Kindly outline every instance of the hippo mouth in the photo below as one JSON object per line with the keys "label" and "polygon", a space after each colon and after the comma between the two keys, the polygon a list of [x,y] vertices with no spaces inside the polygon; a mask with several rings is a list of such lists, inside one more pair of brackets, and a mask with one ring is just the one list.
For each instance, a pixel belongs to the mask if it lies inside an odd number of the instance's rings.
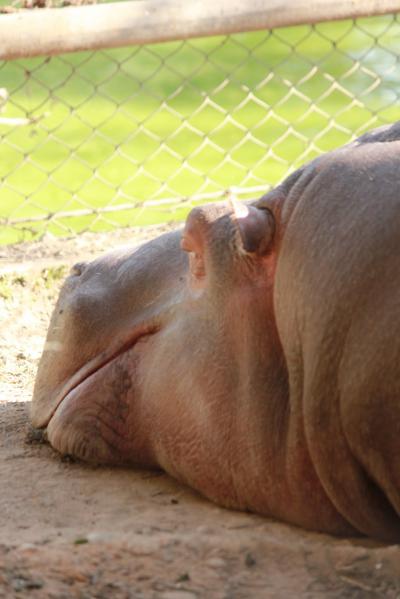
{"label": "hippo mouth", "polygon": [[131,350],[142,340],[157,333],[160,329],[160,325],[151,324],[141,326],[132,333],[125,339],[116,344],[94,357],[76,372],[72,376],[61,388],[55,395],[51,401],[52,407],[40,428],[47,427],[60,406],[68,397],[71,393],[75,391],[82,385],[92,376],[98,373],[115,360],[127,352]]}

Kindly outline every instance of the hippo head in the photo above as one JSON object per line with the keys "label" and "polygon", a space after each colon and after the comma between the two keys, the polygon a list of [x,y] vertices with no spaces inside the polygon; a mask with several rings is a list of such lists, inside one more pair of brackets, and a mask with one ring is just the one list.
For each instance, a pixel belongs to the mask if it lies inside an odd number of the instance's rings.
{"label": "hippo head", "polygon": [[[64,285],[53,314],[37,377],[32,408],[32,424],[37,427],[47,427],[49,442],[62,453],[101,463],[131,463],[148,466],[161,466],[179,478],[213,496],[222,493],[228,503],[232,503],[228,468],[225,482],[218,473],[234,450],[228,432],[258,420],[247,407],[246,423],[237,422],[237,404],[250,394],[252,402],[265,394],[265,385],[285,386],[286,381],[271,305],[276,253],[273,249],[276,239],[274,214],[262,200],[256,206],[230,202],[192,209],[183,231],[166,234],[136,250],[115,251],[88,264],[76,264]],[[214,462],[214,470],[201,464],[210,459]],[[251,439],[248,447],[243,446],[242,452],[253,451]]]}

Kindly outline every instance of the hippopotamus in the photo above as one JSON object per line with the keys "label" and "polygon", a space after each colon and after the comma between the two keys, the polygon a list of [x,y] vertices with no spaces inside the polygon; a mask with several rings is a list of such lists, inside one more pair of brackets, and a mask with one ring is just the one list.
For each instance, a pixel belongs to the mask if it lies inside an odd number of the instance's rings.
{"label": "hippopotamus", "polygon": [[137,248],[117,249],[93,261],[75,265],[64,284],[52,316],[36,380],[31,413],[32,426],[46,429],[49,442],[59,452],[93,463],[161,469],[221,506],[258,513],[308,529],[338,535],[364,535],[391,542],[400,540],[400,122],[367,133],[353,143],[319,157],[290,175],[285,181],[256,201],[241,203],[234,199],[192,209],[182,231],[169,232]]}

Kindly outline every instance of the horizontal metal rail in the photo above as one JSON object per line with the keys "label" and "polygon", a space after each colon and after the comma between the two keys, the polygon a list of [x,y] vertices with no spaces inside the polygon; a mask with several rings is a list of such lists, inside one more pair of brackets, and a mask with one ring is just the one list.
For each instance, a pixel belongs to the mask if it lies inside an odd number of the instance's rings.
{"label": "horizontal metal rail", "polygon": [[10,14],[0,15],[0,59],[5,60],[26,57],[54,55],[69,52],[145,44],[207,36],[224,35],[241,32],[328,21],[400,12],[400,0],[139,0],[114,3],[61,8],[23,10]]}

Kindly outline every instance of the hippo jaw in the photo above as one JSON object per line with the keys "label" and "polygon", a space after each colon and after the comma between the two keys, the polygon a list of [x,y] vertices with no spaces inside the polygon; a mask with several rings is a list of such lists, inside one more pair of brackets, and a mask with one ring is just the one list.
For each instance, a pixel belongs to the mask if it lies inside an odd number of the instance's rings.
{"label": "hippo jaw", "polygon": [[[67,399],[69,394],[74,391],[92,375],[101,371],[106,366],[122,354],[131,349],[142,339],[148,336],[156,333],[159,329],[159,325],[153,324],[147,324],[140,327],[136,330],[121,344],[115,347],[108,348],[92,359],[76,372],[62,387],[54,396],[51,400],[52,410],[46,415],[40,417],[38,413],[33,412],[32,417],[34,425],[41,429],[48,426],[55,413],[62,402]],[[44,351],[48,350],[45,347]],[[49,350],[54,352],[54,349]]]}
{"label": "hippo jaw", "polygon": [[[137,465],[155,466],[148,440],[144,438],[130,440],[131,425],[130,420],[132,416],[140,418],[139,387],[135,379],[135,369],[134,364],[139,362],[149,339],[157,334],[157,328],[152,325],[137,330],[131,339],[120,347],[113,353],[108,352],[107,357],[100,355],[75,374],[67,384],[63,393],[54,403],[54,409],[46,424],[48,439],[52,446],[62,454],[72,455],[89,462],[113,464],[133,463]],[[134,413],[131,404],[137,404]]]}

